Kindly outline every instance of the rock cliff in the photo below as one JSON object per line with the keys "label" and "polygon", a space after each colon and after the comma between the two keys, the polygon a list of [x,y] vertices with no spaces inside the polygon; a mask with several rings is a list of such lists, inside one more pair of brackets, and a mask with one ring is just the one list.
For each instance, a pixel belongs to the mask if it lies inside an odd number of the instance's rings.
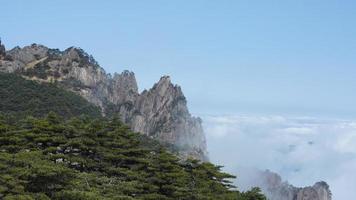
{"label": "rock cliff", "polygon": [[313,185],[309,187],[299,188],[289,184],[288,182],[282,182],[281,177],[277,174],[272,172],[268,171],[260,171],[256,177],[254,184],[262,189],[264,193],[269,199],[274,200],[332,200],[331,192],[327,183],[323,182],[318,182]]}
{"label": "rock cliff", "polygon": [[67,89],[73,91],[87,99],[90,102],[100,107],[103,115],[115,114],[118,113],[124,122],[131,126],[133,130],[145,134],[162,142],[175,145],[179,150],[180,154],[183,158],[192,157],[203,160],[207,160],[207,154],[205,137],[203,131],[200,118],[192,117],[188,111],[186,99],[180,87],[173,84],[168,76],[164,76],[150,90],[139,93],[135,76],[133,72],[125,71],[120,74],[111,75],[106,73],[104,69],[100,67],[93,57],[89,55],[80,48],[71,47],[63,51],[56,49],[51,49],[42,45],[34,44],[22,48],[17,47],[5,52],[5,47],[0,43],[0,71],[8,73],[16,73],[28,79],[35,80],[42,82],[55,82]]}

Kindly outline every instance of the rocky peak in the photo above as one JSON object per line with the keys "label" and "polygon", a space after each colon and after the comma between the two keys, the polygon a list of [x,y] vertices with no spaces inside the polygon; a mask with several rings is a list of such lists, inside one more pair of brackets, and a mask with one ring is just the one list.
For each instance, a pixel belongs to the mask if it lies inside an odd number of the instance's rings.
{"label": "rocky peak", "polygon": [[171,83],[171,79],[170,76],[166,75],[164,76],[162,76],[158,82],[159,83],[154,84],[157,86],[165,86],[173,84]]}
{"label": "rocky peak", "polygon": [[69,60],[74,60],[78,62],[79,62],[80,58],[80,53],[79,49],[78,49],[75,47],[71,47],[67,48],[64,52],[64,57]]}
{"label": "rocky peak", "polygon": [[73,61],[78,63],[78,67],[85,67],[92,66],[90,67],[100,68],[100,67],[97,61],[92,56],[87,53],[82,49],[78,47],[69,47],[71,48],[67,48],[64,52],[64,57],[65,61],[69,62],[73,62]]}
{"label": "rocky peak", "polygon": [[115,73],[114,72],[113,81],[118,82],[127,82],[126,85],[130,87],[138,93],[138,88],[135,75],[134,72],[128,71],[129,70],[124,70],[121,74],[117,73]]}
{"label": "rocky peak", "polygon": [[121,104],[127,102],[134,104],[139,94],[138,89],[136,78],[134,73],[127,70],[126,70],[119,74],[115,73],[112,80],[113,84],[112,83],[113,88],[112,93],[113,93],[113,97],[112,102],[116,104]]}
{"label": "rocky peak", "polygon": [[331,192],[327,183],[325,182],[317,182],[312,186],[301,188],[299,188],[289,184],[288,182],[283,182],[279,175],[268,170],[262,172],[258,172],[256,179],[259,180],[255,182],[256,186],[260,187],[269,199],[274,200],[331,200]]}
{"label": "rocky peak", "polygon": [[133,130],[150,136],[164,143],[169,143],[174,145],[181,149],[180,153],[183,158],[192,157],[203,160],[207,159],[206,143],[200,119],[192,117],[188,111],[186,99],[180,87],[171,83],[170,76],[164,76],[149,90],[139,94],[136,79],[134,73],[129,71],[124,71],[120,74],[111,75],[106,73],[104,69],[100,67],[96,60],[82,49],[75,47],[71,47],[63,51],[56,49],[50,49],[42,45],[35,44],[21,48],[17,47],[8,52],[14,60],[6,61],[0,58],[0,71],[4,72],[17,73],[25,77],[43,82],[56,80],[61,85],[65,88],[74,92],[82,96],[92,103],[100,107],[103,114],[119,114],[124,122],[131,126]]}
{"label": "rocky peak", "polygon": [[137,108],[132,123],[134,130],[138,132],[143,132],[163,142],[174,144],[180,149],[181,156],[184,158],[190,157],[190,156],[204,160],[208,159],[207,158],[206,144],[205,137],[201,123],[201,119],[192,117],[188,111],[186,99],[179,86],[172,84],[169,76],[163,76],[151,89],[140,94],[136,102],[135,108]]}
{"label": "rocky peak", "polygon": [[180,98],[185,99],[184,95],[182,92],[181,88],[177,85],[175,85],[171,82],[171,78],[168,76],[162,76],[159,81],[155,84],[154,85],[149,91],[150,94],[155,96],[157,98]]}
{"label": "rocky peak", "polygon": [[317,195],[319,198],[319,200],[331,200],[332,195],[328,184],[326,182],[322,181],[321,182],[317,182],[312,188],[316,191],[318,195]]}
{"label": "rocky peak", "polygon": [[24,48],[15,47],[6,54],[10,55],[13,60],[16,60],[21,62],[26,65],[41,59],[47,56],[48,48],[42,45],[34,44],[33,44],[29,46],[25,46]]}
{"label": "rocky peak", "polygon": [[172,84],[171,79],[169,76],[162,76],[158,82],[158,83],[155,84],[151,90],[151,92],[156,94],[160,97],[175,96],[173,97],[181,98],[185,99],[180,87]]}

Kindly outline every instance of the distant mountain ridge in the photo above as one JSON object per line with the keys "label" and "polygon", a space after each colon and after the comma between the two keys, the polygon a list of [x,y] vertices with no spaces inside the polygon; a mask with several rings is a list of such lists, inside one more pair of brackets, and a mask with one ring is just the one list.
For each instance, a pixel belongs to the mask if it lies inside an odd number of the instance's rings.
{"label": "distant mountain ridge", "polygon": [[287,182],[282,182],[282,178],[279,175],[268,170],[264,171],[260,171],[257,177],[254,187],[260,187],[266,196],[272,200],[331,200],[332,198],[331,192],[327,183],[322,181],[316,183],[312,186],[305,187],[301,188],[293,186]]}
{"label": "distant mountain ridge", "polygon": [[180,148],[182,158],[193,157],[202,160],[207,160],[207,151],[205,138],[200,118],[192,117],[187,107],[187,101],[180,87],[172,84],[169,76],[163,76],[150,90],[139,93],[135,76],[133,72],[125,71],[120,74],[111,75],[106,73],[95,60],[95,59],[80,48],[71,47],[63,51],[56,49],[51,49],[42,45],[34,44],[22,48],[16,47],[6,52],[4,45],[0,44],[0,72],[20,74],[24,78],[41,82],[55,82],[62,87],[78,94],[100,108],[103,115],[120,114],[122,120],[130,126],[134,131],[143,133],[162,142],[166,143],[173,144]]}
{"label": "distant mountain ridge", "polygon": [[265,196],[270,200],[332,200],[332,193],[329,186],[326,182],[322,181],[316,182],[314,185],[310,186],[297,187],[293,185],[282,179],[282,177],[278,174],[269,170],[261,170],[253,168],[239,168],[240,175],[238,181],[236,184],[240,189],[245,190],[255,187],[259,187]]}

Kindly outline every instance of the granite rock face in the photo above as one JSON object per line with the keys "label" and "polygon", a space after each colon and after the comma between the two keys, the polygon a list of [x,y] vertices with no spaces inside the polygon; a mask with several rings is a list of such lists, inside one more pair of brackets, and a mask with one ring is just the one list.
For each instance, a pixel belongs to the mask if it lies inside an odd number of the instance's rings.
{"label": "granite rock face", "polygon": [[34,44],[22,48],[16,47],[6,52],[4,47],[0,42],[0,72],[12,73],[16,73],[28,79],[44,82],[56,82],[65,88],[74,92],[82,96],[92,103],[100,107],[103,115],[114,114],[119,114],[123,121],[129,125],[135,131],[145,134],[162,142],[175,145],[178,149],[182,158],[192,157],[202,160],[207,160],[207,154],[205,137],[203,131],[200,118],[191,117],[187,107],[187,102],[180,87],[173,84],[168,76],[164,76],[150,90],[139,93],[135,76],[133,72],[125,71],[120,74],[111,75],[106,73],[104,69],[100,67],[93,57],[89,55],[80,48],[71,47],[63,51],[56,49],[51,49],[42,45]]}
{"label": "granite rock face", "polygon": [[327,183],[323,182],[318,182],[313,185],[309,187],[299,188],[289,184],[288,182],[282,182],[281,178],[278,174],[268,171],[259,172],[257,177],[258,181],[256,181],[256,185],[261,188],[264,193],[269,199],[274,200],[332,200],[331,192]]}

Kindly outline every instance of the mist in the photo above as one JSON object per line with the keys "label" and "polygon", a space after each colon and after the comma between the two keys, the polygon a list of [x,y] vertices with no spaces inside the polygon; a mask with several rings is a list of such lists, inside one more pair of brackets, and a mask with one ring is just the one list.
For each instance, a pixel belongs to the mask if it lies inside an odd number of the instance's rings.
{"label": "mist", "polygon": [[335,200],[353,199],[356,198],[356,120],[323,119],[308,117],[261,116],[230,116],[207,116],[203,117],[204,127],[207,137],[209,155],[212,162],[225,166],[225,170],[237,176],[235,183],[240,189],[247,189],[251,186],[251,182],[254,178],[252,172],[257,169],[262,170],[268,169],[281,175],[282,179],[298,187],[310,186],[319,181],[325,181],[329,184]]}

